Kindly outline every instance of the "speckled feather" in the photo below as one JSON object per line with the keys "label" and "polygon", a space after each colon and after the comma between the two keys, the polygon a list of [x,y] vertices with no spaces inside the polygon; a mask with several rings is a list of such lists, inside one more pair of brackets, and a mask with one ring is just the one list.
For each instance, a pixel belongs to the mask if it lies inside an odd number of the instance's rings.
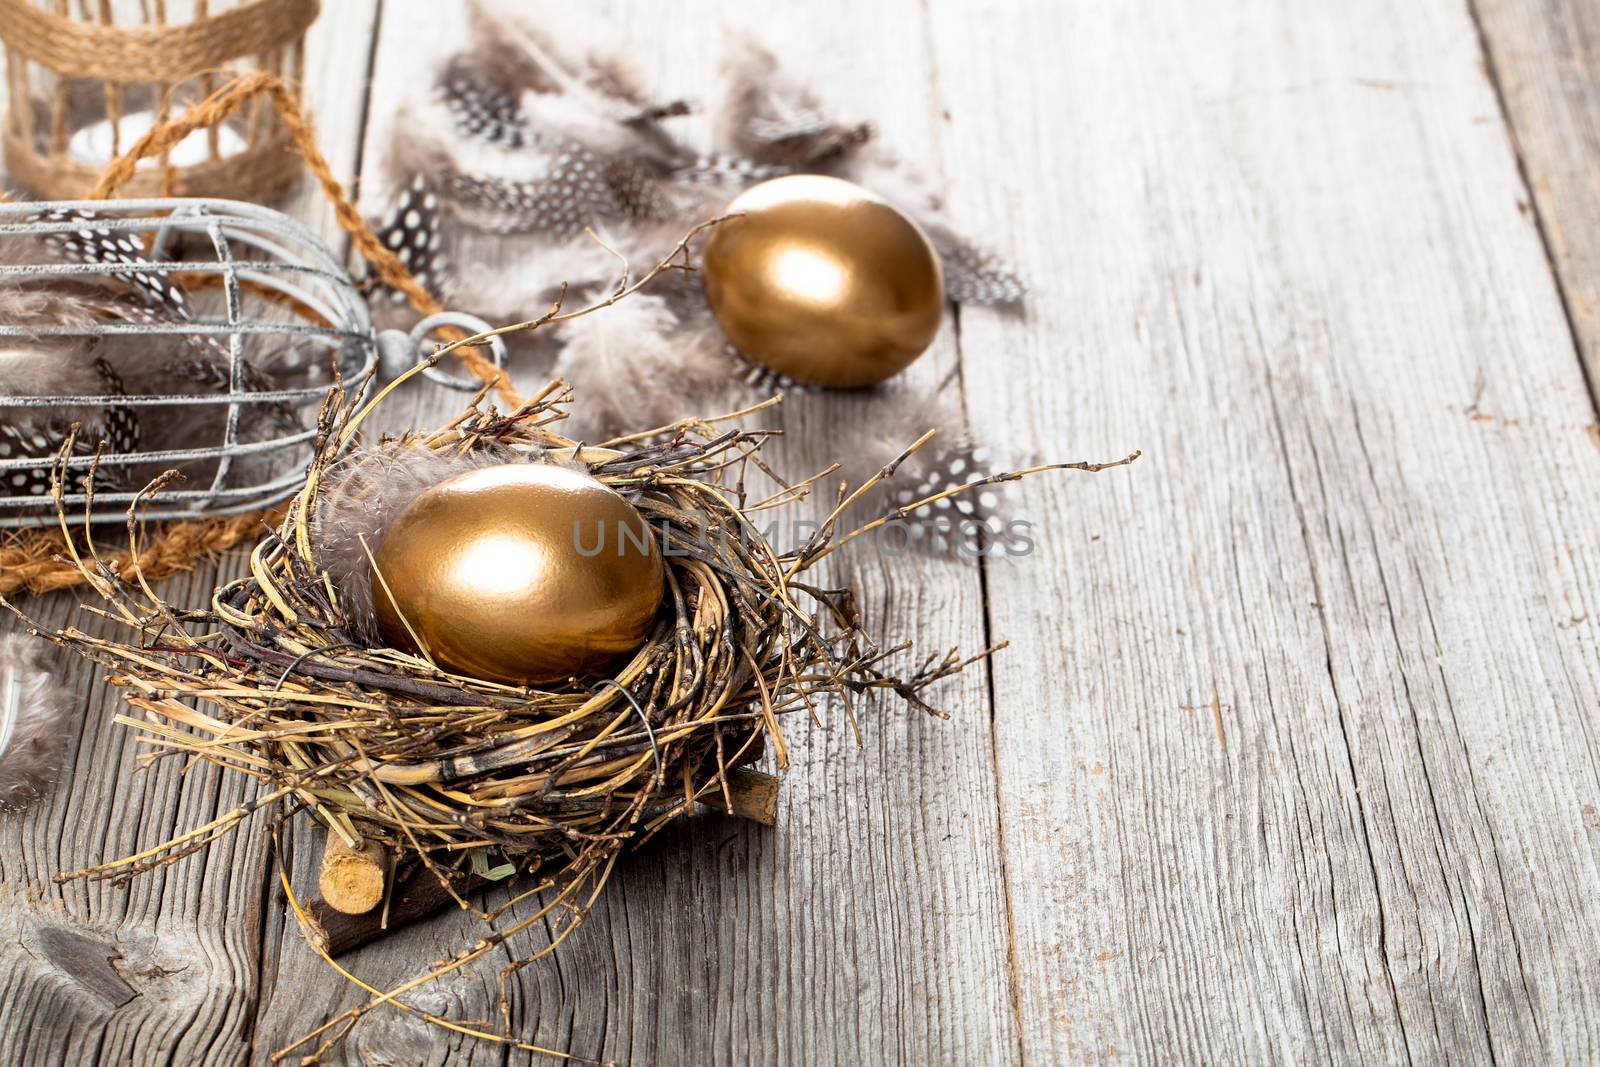
{"label": "speckled feather", "polygon": [[[446,258],[441,252],[443,241],[439,196],[425,176],[419,173],[396,197],[387,212],[374,228],[378,239],[398,257],[421,287],[442,301],[449,297],[448,281],[450,274]],[[403,305],[406,299],[403,293],[382,283],[375,272],[369,271],[363,282],[377,301],[396,306]]]}
{"label": "speckled feather", "polygon": [[[772,55],[745,41],[725,65],[725,94],[716,114],[718,149],[710,155],[692,152],[674,138],[663,119],[677,111],[651,105],[622,65],[569,45],[565,50],[505,9],[489,34],[477,5],[480,31],[469,54],[444,61],[430,101],[407,108],[387,164],[402,201],[419,182],[437,193],[440,255],[453,265],[447,280],[430,264],[430,274],[455,306],[496,322],[522,318],[546,306],[564,280],[572,302],[603,295],[616,285],[619,254],[638,270],[660,258],[692,224],[714,215],[741,189],[795,171],[835,174],[879,191],[921,221],[942,258],[952,301],[1014,304],[1024,296],[1023,282],[997,258],[954,232],[914,172],[876,143],[870,123],[832,120],[817,96],[782,75]],[[654,282],[650,293],[518,343],[550,373],[570,380],[579,399],[566,430],[591,441],[689,416],[736,408],[781,389],[795,402],[827,404],[830,395],[798,386],[746,361],[725,342],[712,319],[697,280],[669,275]],[[896,495],[978,467],[956,412],[917,391],[894,388],[875,392],[872,427],[846,428],[836,447],[853,481],[870,476],[931,425],[940,429],[936,443],[914,457],[872,506],[889,507]],[[974,500],[938,510],[987,518]],[[603,245],[581,234],[588,226]]]}
{"label": "speckled feather", "polygon": [[593,54],[567,55],[531,28],[507,35],[514,15],[487,24],[478,5],[474,5],[479,33],[473,52],[445,60],[434,87],[434,106],[408,114],[401,140],[421,138],[428,150],[400,148],[391,154],[400,167],[425,168],[454,222],[470,230],[562,242],[589,228],[671,220],[681,226],[700,220],[745,187],[783,174],[800,172],[831,173],[876,189],[919,219],[943,259],[950,299],[965,303],[1015,304],[1025,296],[1026,286],[993,252],[963,237],[943,218],[939,203],[910,168],[882,147],[868,122],[832,119],[815,93],[785,76],[773,55],[748,41],[739,42],[724,67],[725,91],[716,115],[719,149],[708,155],[692,152],[673,137],[661,118],[682,113],[676,105],[650,105],[622,64]]}

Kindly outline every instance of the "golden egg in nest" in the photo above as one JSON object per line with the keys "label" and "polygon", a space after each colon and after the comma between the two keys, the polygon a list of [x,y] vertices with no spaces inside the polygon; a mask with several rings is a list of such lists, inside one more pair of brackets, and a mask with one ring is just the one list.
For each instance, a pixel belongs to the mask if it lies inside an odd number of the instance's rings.
{"label": "golden egg in nest", "polygon": [[727,209],[738,216],[719,223],[704,246],[703,284],[712,311],[730,341],[753,361],[797,381],[840,388],[864,387],[880,383],[912,364],[932,343],[942,319],[945,297],[942,269],[935,250],[919,226],[897,208],[860,186],[831,176],[793,175],[764,182],[740,194]]}
{"label": "golden egg in nest", "polygon": [[374,555],[373,598],[380,631],[394,647],[427,654],[441,668],[464,675],[515,685],[553,682],[595,671],[636,650],[650,634],[663,593],[664,565],[654,532],[637,508],[613,490],[585,473],[549,464],[525,463],[494,466],[454,476],[422,492],[385,528]]}

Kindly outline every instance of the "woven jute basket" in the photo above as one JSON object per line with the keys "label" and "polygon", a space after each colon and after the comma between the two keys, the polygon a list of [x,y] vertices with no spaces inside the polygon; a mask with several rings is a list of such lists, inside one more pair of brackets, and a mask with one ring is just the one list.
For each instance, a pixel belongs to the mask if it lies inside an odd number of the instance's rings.
{"label": "woven jute basket", "polygon": [[[280,76],[297,92],[303,73],[306,30],[319,14],[320,0],[0,0],[0,40],[6,51],[5,162],[11,181],[46,199],[77,199],[94,186],[109,159],[124,153],[139,136],[139,119],[160,125],[235,75],[261,70]],[[126,196],[210,196],[262,201],[279,196],[302,172],[301,162],[289,148],[292,135],[276,111],[262,102],[225,128],[211,130],[198,157],[175,163],[170,152],[140,168],[123,189]],[[105,159],[84,158],[87,146],[109,150]]]}

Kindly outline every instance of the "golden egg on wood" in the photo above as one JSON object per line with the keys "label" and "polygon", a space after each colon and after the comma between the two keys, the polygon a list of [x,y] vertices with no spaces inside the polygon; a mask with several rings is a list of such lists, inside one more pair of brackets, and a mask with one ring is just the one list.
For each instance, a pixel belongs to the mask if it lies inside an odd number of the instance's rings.
{"label": "golden egg on wood", "polygon": [[664,589],[663,561],[652,530],[639,511],[618,493],[584,473],[548,464],[509,464],[462,473],[424,491],[385,528],[374,555],[373,598],[380,630],[393,647],[426,654],[442,668],[466,675],[516,685],[556,681],[594,671],[637,649],[651,631]]}
{"label": "golden egg on wood", "polygon": [[826,176],[793,175],[764,182],[744,192],[728,206],[732,217],[714,228],[703,253],[703,285],[713,313],[730,341],[753,361],[798,381],[843,388],[871,386],[887,379],[914,362],[932,342],[942,319],[945,298],[942,269],[932,245],[918,225],[894,206],[854,183]]}

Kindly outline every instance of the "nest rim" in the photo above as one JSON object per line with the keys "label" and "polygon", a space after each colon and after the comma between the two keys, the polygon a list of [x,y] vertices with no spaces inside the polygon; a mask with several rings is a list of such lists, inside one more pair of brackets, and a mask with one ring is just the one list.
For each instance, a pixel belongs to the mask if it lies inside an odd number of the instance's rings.
{"label": "nest rim", "polygon": [[[788,754],[778,716],[804,708],[814,716],[825,695],[841,695],[854,726],[853,696],[887,687],[909,696],[958,667],[950,657],[909,684],[877,671],[886,654],[865,636],[847,591],[824,591],[801,583],[803,557],[779,555],[717,473],[757,461],[763,431],[717,431],[710,423],[684,424],[655,444],[626,440],[588,447],[547,429],[570,396],[555,382],[520,411],[503,417],[477,397],[464,415],[409,442],[419,448],[501,449],[511,461],[576,464],[638,508],[664,547],[664,593],[654,628],[639,648],[604,671],[554,684],[516,686],[446,671],[417,654],[359,640],[341,611],[337,585],[318,563],[315,519],[331,488],[330,470],[360,454],[355,429],[407,375],[360,405],[330,400],[319,417],[318,445],[304,486],[273,531],[253,548],[247,574],[216,589],[203,622],[214,631],[212,675],[180,687],[200,696],[205,683],[231,679],[231,692],[201,697],[231,712],[215,720],[198,712],[188,724],[252,748],[256,772],[346,841],[376,840],[426,864],[476,848],[531,872],[555,858],[574,876],[606,866],[625,843],[640,841],[700,803],[733,811],[728,772],[755,762],[771,748],[781,770]],[[162,716],[176,714],[171,696],[132,701]],[[251,736],[251,717],[280,725]]]}

